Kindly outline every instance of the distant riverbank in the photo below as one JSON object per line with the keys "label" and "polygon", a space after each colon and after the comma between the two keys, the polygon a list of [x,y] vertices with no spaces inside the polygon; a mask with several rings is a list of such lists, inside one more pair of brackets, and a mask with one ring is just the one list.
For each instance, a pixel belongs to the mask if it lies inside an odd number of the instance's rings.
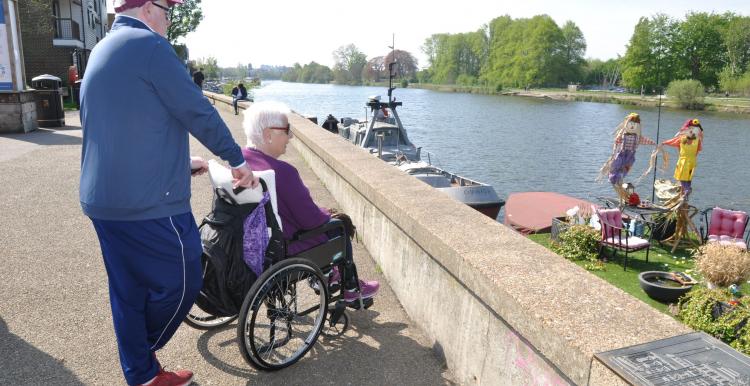
{"label": "distant riverbank", "polygon": [[[468,93],[496,95],[504,95],[559,100],[610,103],[650,107],[657,107],[659,102],[658,96],[642,96],[634,94],[600,91],[582,91],[572,92],[562,89],[532,89],[528,90],[518,89],[503,89],[499,93],[480,86],[443,85],[420,83],[411,83],[408,87],[433,90],[434,91]],[[744,114],[750,114],[750,98],[719,97],[707,96],[705,100],[704,111],[714,111]],[[668,97],[662,97],[662,107],[674,109],[681,109],[676,102],[670,101]]]}

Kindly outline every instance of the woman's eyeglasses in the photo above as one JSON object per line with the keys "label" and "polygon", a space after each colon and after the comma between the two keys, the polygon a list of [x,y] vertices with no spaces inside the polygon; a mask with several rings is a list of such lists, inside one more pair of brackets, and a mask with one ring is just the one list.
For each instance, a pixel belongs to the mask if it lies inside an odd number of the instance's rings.
{"label": "woman's eyeglasses", "polygon": [[165,17],[168,21],[170,18],[171,11],[169,7],[166,7],[154,1],[150,2],[155,6],[165,11]]}
{"label": "woman's eyeglasses", "polygon": [[288,136],[291,135],[290,126],[288,123],[286,127],[270,127],[267,129],[274,130],[280,130],[285,132]]}

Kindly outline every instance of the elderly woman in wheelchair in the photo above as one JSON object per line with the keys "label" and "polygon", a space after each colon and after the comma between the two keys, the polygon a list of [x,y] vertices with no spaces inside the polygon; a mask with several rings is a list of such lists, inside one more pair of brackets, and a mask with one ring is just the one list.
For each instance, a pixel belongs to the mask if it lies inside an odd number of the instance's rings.
{"label": "elderly woman in wheelchair", "polygon": [[216,192],[213,209],[200,226],[204,252],[202,258],[204,277],[203,289],[186,319],[187,323],[196,328],[206,329],[225,325],[237,319],[240,351],[248,363],[261,370],[279,370],[300,360],[314,344],[321,333],[327,336],[341,335],[349,325],[345,308],[361,309],[370,307],[380,284],[376,281],[359,280],[353,260],[351,238],[343,221],[331,218],[331,212],[316,205],[296,169],[286,162],[279,160],[292,136],[288,120],[289,108],[282,104],[273,102],[258,102],[245,112],[244,127],[249,146],[242,151],[246,161],[261,179],[263,191],[233,191],[231,187],[231,173],[216,163],[211,164],[209,171]]}

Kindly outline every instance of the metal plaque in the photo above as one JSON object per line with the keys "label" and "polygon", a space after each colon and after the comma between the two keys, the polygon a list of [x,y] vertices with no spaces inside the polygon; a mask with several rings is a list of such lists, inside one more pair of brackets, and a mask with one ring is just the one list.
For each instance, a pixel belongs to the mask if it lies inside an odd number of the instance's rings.
{"label": "metal plaque", "polygon": [[727,345],[703,332],[696,332],[642,344],[595,354],[595,357],[626,381],[633,385],[686,386],[723,385],[730,386],[750,385],[750,358]]}

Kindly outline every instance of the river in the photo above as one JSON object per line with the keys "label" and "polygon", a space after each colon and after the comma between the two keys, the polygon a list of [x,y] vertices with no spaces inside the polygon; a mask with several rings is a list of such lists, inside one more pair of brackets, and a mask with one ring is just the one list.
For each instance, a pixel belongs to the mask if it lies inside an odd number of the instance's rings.
{"label": "river", "polygon": [[[608,182],[599,183],[595,181],[599,168],[610,155],[614,128],[632,111],[641,114],[644,135],[656,140],[657,128],[657,109],[604,103],[558,101],[532,98],[439,92],[407,88],[394,90],[394,96],[404,104],[398,112],[412,142],[432,154],[432,162],[450,171],[494,186],[499,195],[506,198],[512,192],[535,191],[553,191],[596,202],[596,196],[614,196],[612,189]],[[672,137],[685,120],[694,117],[700,119],[705,132],[703,151],[699,155],[693,183],[691,203],[699,208],[714,206],[750,211],[750,151],[750,117],[737,114],[670,110],[662,109],[659,134],[660,141]],[[366,101],[369,96],[380,95],[387,99],[387,89],[380,87],[370,87],[306,84],[269,81],[253,91],[255,100],[281,100],[301,115],[316,116],[321,123],[329,113],[337,117],[364,118]],[[635,164],[627,180],[634,180],[646,169],[653,146],[640,146]],[[646,177],[635,187],[641,198],[651,199],[651,177]],[[658,172],[657,177],[672,178],[677,149],[669,148],[671,157],[667,172]]]}

